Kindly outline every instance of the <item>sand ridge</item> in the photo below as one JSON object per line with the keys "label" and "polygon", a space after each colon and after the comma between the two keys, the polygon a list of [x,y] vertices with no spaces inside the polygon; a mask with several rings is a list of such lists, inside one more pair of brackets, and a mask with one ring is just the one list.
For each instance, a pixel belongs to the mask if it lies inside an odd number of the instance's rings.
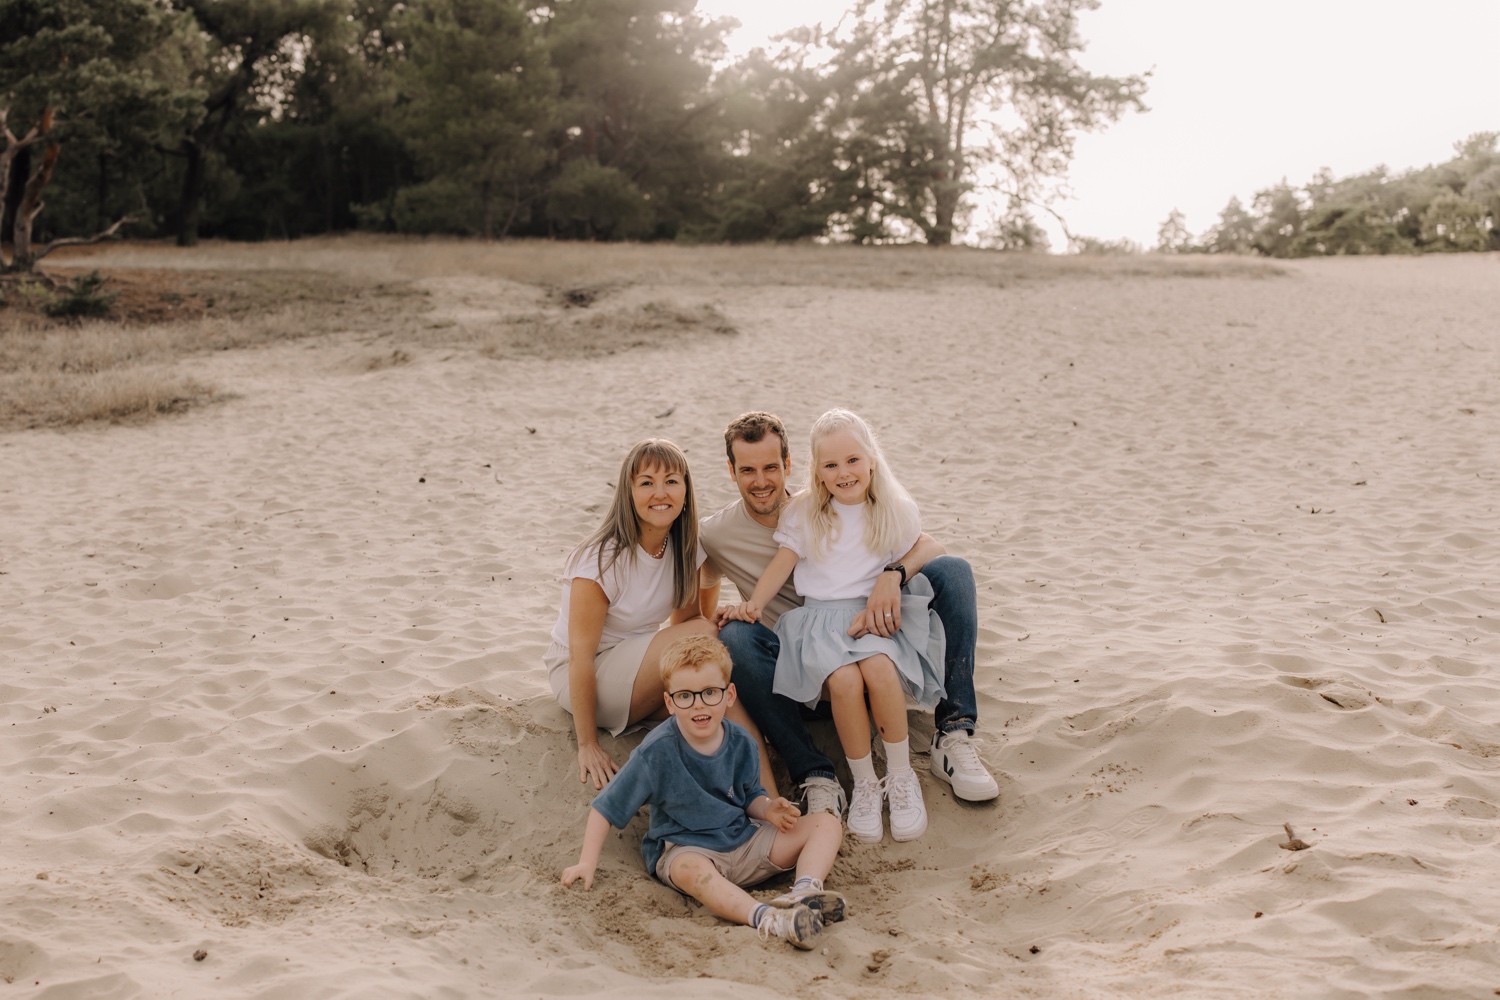
{"label": "sand ridge", "polygon": [[[632,287],[629,301],[711,305],[740,331],[591,357],[483,357],[468,349],[347,334],[188,360],[189,370],[237,396],[223,405],[144,425],[0,436],[0,872],[0,981],[19,996],[632,996],[683,987],[696,996],[1185,995],[1468,996],[1500,987],[1493,852],[1499,811],[1500,557],[1496,556],[1500,344],[1492,333],[1496,256],[1295,262],[1282,274],[1069,274],[1065,280],[886,288],[736,284]],[[831,404],[868,416],[935,536],[974,565],[980,600],[980,738],[1003,791],[999,805],[969,806],[924,777],[932,826],[918,843],[846,846],[831,881],[851,898],[851,918],[810,955],[764,945],[643,877],[637,851],[643,819],[609,842],[593,893],[562,891],[556,875],[575,858],[589,796],[577,782],[569,720],[549,699],[541,666],[565,552],[597,522],[623,451],[644,435],[669,436],[687,449],[705,512],[732,498],[719,432],[742,409],[773,408],[792,428],[798,472],[806,426]],[[425,279],[464,295],[442,320],[484,331],[504,308],[545,309],[533,292],[473,277]],[[1285,851],[1287,822],[1311,849]],[[638,736],[605,743],[622,760]],[[399,348],[407,363],[369,365]],[[915,746],[931,720],[913,715]]]}

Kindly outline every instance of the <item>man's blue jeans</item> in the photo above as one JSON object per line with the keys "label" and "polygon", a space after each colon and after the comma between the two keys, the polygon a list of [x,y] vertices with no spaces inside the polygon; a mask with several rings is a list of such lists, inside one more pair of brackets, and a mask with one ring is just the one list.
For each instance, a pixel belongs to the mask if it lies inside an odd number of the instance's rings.
{"label": "man's blue jeans", "polygon": [[[733,679],[740,702],[785,763],[795,786],[813,776],[834,777],[834,764],[816,748],[803,718],[801,705],[771,692],[780,642],[772,629],[762,624],[731,621],[720,630],[719,638],[729,649],[733,663]],[[935,591],[930,605],[942,621],[946,636],[945,679],[946,696],[934,709],[935,730],[945,733],[962,729],[972,733],[976,724],[977,708],[973,676],[977,636],[977,596],[971,568],[966,559],[942,555],[929,561],[921,571]]]}

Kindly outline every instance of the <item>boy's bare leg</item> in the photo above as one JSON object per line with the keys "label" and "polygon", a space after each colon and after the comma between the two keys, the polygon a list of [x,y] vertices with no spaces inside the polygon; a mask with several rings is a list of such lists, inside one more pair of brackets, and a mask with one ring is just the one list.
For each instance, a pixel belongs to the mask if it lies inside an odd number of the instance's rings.
{"label": "boy's bare leg", "polygon": [[797,880],[792,890],[770,901],[770,906],[787,908],[802,905],[816,911],[826,924],[844,920],[846,913],[846,902],[840,893],[825,890],[822,885],[830,872],[843,838],[842,824],[838,818],[826,811],[799,818],[791,830],[777,834],[769,855],[771,861],[779,867],[788,867],[795,863]]}
{"label": "boy's bare leg", "polygon": [[870,709],[883,741],[897,744],[908,737],[906,698],[893,661],[882,653],[859,661],[858,666],[869,701]]}
{"label": "boy's bare leg", "polygon": [[833,865],[843,838],[842,824],[837,817],[825,812],[798,817],[790,831],[776,833],[769,855],[771,862],[783,869],[795,865],[797,878],[811,877],[821,883],[826,879]]}
{"label": "boy's bare leg", "polygon": [[709,859],[700,854],[685,852],[673,859],[669,866],[669,875],[673,884],[697,900],[722,919],[749,926],[758,902],[743,889],[726,879]]}

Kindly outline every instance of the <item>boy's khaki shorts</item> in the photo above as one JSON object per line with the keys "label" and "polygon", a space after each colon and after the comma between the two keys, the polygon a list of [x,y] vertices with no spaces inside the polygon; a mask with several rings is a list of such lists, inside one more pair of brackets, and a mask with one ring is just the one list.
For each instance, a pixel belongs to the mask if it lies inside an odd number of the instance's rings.
{"label": "boy's khaki shorts", "polygon": [[660,881],[680,892],[684,891],[672,882],[669,873],[672,861],[683,853],[701,854],[712,862],[723,877],[739,886],[750,886],[790,869],[777,866],[770,861],[770,853],[777,831],[775,827],[767,821],[751,819],[757,830],[743,845],[726,852],[718,852],[705,848],[676,844],[664,840],[664,850],[657,863],[655,874]]}

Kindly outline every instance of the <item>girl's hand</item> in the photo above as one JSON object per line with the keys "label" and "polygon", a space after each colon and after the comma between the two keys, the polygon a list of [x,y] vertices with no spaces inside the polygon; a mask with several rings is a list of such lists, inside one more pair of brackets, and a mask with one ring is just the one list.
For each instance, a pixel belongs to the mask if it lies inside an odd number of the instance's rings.
{"label": "girl's hand", "polygon": [[799,808],[785,797],[778,797],[769,801],[765,813],[764,819],[773,824],[780,832],[789,832],[801,814]]}
{"label": "girl's hand", "polygon": [[595,872],[595,865],[580,863],[566,869],[563,873],[561,879],[561,884],[566,887],[581,878],[583,882],[583,887],[585,891],[591,890]]}
{"label": "girl's hand", "polygon": [[760,619],[761,609],[751,601],[745,601],[728,609],[726,617],[755,624]]}
{"label": "girl's hand", "polygon": [[578,752],[579,769],[579,779],[581,783],[592,780],[595,790],[601,790],[619,769],[619,765],[606,753],[598,743],[580,744]]}

